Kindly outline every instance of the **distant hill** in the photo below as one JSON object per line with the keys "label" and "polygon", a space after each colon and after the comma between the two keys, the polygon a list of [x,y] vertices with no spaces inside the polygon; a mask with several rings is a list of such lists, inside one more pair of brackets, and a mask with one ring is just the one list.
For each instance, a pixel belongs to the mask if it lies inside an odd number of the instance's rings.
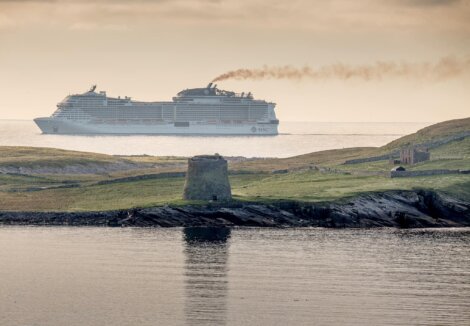
{"label": "distant hill", "polygon": [[168,169],[171,171],[175,168],[186,164],[186,159],[182,158],[170,157],[132,156],[120,156],[110,155],[88,152],[83,152],[51,148],[35,147],[11,146],[0,146],[0,173],[39,174],[88,174],[105,173],[121,171],[133,171],[145,169],[154,169],[158,167],[164,172]]}
{"label": "distant hill", "polygon": [[395,140],[381,147],[364,147],[337,149],[315,152],[282,159],[273,158],[232,164],[233,169],[248,170],[267,171],[279,169],[301,169],[313,165],[332,166],[339,165],[347,161],[359,160],[370,158],[375,158],[375,160],[388,160],[389,154],[393,152],[396,154],[401,147],[412,145],[423,145],[435,151],[442,148],[444,151],[439,155],[447,155],[450,153],[455,156],[465,156],[468,151],[469,141],[457,142],[470,137],[470,118],[464,119],[450,120],[435,124],[422,129],[414,133]]}
{"label": "distant hill", "polygon": [[391,151],[390,150],[398,149],[405,146],[421,144],[426,145],[431,145],[431,147],[436,147],[441,144],[456,140],[460,140],[470,135],[470,118],[451,120],[438,123],[424,128],[412,134],[400,138],[380,148]]}

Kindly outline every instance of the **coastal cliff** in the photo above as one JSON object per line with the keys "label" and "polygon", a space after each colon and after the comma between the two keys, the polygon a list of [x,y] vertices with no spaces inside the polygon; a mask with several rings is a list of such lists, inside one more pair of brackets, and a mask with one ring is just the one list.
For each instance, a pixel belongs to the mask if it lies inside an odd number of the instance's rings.
{"label": "coastal cliff", "polygon": [[51,225],[133,227],[179,227],[202,226],[240,226],[263,227],[315,227],[338,228],[348,227],[354,228],[391,227],[411,228],[430,227],[457,227],[470,226],[470,203],[463,201],[432,191],[417,190],[415,191],[393,191],[365,194],[341,201],[318,203],[306,203],[291,201],[282,201],[268,204],[231,202],[224,204],[220,203],[201,206],[168,206],[139,209],[93,212],[0,212],[0,225]]}

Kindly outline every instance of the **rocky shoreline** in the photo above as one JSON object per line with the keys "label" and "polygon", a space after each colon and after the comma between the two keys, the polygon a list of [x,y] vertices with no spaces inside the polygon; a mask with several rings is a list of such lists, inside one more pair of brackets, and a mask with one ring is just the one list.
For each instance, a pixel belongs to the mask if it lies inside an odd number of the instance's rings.
{"label": "rocky shoreline", "polygon": [[293,201],[283,201],[267,204],[238,202],[210,204],[202,206],[168,206],[128,210],[97,212],[18,212],[0,211],[0,225],[102,226],[113,227],[171,227],[220,226],[283,227],[369,228],[378,227],[418,228],[423,227],[461,227],[470,226],[470,203],[431,191],[418,190],[416,191],[389,191],[377,193],[363,194],[353,198],[337,202],[313,203],[305,203]]}

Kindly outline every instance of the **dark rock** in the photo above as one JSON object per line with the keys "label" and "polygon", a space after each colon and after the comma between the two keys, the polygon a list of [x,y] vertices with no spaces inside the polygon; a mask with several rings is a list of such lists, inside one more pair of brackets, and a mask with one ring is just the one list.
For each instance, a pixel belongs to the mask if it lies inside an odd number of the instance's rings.
{"label": "dark rock", "polygon": [[245,226],[262,227],[296,227],[361,228],[384,227],[414,228],[419,227],[449,227],[470,226],[470,203],[431,191],[417,190],[419,191],[392,191],[360,195],[354,198],[340,202],[308,203],[285,201],[269,204],[229,202],[199,206],[188,206],[172,207],[168,206],[118,211],[96,212],[0,212],[0,224],[9,225],[86,225],[116,227],[128,226],[145,227]]}

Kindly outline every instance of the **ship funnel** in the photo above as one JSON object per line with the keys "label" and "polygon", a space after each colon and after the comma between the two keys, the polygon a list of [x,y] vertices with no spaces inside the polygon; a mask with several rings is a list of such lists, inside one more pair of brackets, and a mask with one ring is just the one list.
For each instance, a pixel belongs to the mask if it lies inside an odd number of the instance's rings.
{"label": "ship funnel", "polygon": [[210,82],[207,87],[209,90],[211,88],[213,83],[211,82]]}
{"label": "ship funnel", "polygon": [[213,88],[216,89],[217,88],[217,84],[214,84]]}

